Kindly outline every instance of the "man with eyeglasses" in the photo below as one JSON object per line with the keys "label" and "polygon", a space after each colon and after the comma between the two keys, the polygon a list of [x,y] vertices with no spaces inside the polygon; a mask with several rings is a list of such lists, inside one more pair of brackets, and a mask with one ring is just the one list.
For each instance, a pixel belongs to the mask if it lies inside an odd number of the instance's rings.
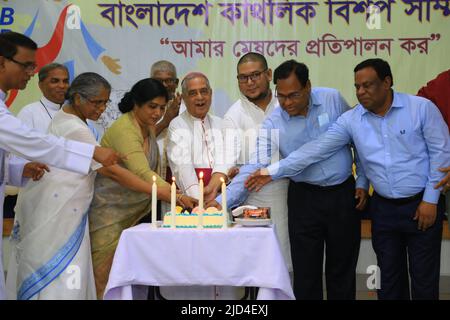
{"label": "man with eyeglasses", "polygon": [[[37,44],[29,38],[21,34],[13,32],[0,33],[0,173],[0,231],[3,223],[3,207],[5,182],[21,185],[25,183],[20,177],[40,178],[47,168],[44,164],[35,168],[34,175],[30,175],[24,170],[28,166],[24,162],[16,163],[10,162],[8,158],[10,152],[26,159],[40,161],[56,167],[84,174],[88,173],[92,158],[106,166],[117,163],[120,159],[118,154],[113,150],[64,139],[44,134],[28,127],[10,113],[4,102],[7,92],[12,89],[24,89],[36,69],[36,56]],[[2,256],[2,247],[0,238],[0,299],[5,299]]]}
{"label": "man with eyeglasses", "polygon": [[[367,181],[358,163],[356,186],[352,173],[353,160],[350,144],[340,146],[336,154],[328,159],[312,164],[301,173],[289,175],[280,175],[273,179],[290,178],[288,193],[288,224],[294,275],[294,294],[298,300],[323,300],[323,289],[322,280],[324,247],[326,256],[325,271],[327,299],[355,299],[356,289],[356,267],[359,253],[360,239],[360,216],[354,209],[364,209],[367,196]],[[289,60],[276,67],[274,74],[274,83],[276,87],[276,96],[280,104],[263,123],[257,139],[257,148],[249,164],[242,167],[227,189],[228,204],[231,209],[244,201],[250,192],[255,190],[252,185],[245,189],[244,183],[248,176],[257,169],[269,165],[273,159],[273,154],[279,152],[283,160],[274,163],[279,165],[279,171],[283,173],[291,167],[290,156],[299,148],[308,142],[317,143],[318,139],[349,107],[338,91],[330,88],[311,88],[307,66],[294,60]],[[220,203],[220,196],[215,200]]]}
{"label": "man with eyeglasses", "polygon": [[[200,72],[191,72],[185,76],[181,84],[183,100],[187,110],[171,121],[168,131],[168,144],[167,153],[170,166],[176,179],[176,183],[183,193],[195,198],[199,199],[199,180],[200,172],[203,172],[203,179],[205,190],[209,188],[214,189],[220,188],[221,183],[220,178],[226,179],[227,167],[223,161],[222,119],[208,113],[210,109],[212,100],[212,90],[208,78]],[[175,291],[171,290],[172,294],[175,294],[177,299],[235,299],[234,290],[222,287],[217,287],[213,290],[209,287],[176,287]]]}
{"label": "man with eyeglasses", "polygon": [[176,180],[177,184],[184,193],[195,198],[199,199],[198,178],[199,172],[203,171],[205,188],[220,188],[220,177],[226,179],[227,167],[224,162],[223,155],[222,119],[208,113],[210,109],[212,100],[212,90],[206,76],[198,72],[191,72],[183,78],[182,87],[182,98],[186,105],[186,111],[182,113],[170,123],[168,133],[168,147],[167,151],[169,163]]}
{"label": "man with eyeglasses", "polygon": [[185,105],[182,101],[181,96],[177,91],[179,80],[177,77],[176,67],[170,62],[165,60],[161,60],[152,64],[150,73],[150,77],[155,79],[161,81],[166,88],[169,94],[169,99],[164,116],[159,122],[156,127],[157,141],[160,153],[161,176],[164,177],[167,182],[172,182],[172,174],[168,163],[167,154],[167,129],[171,121],[186,109]]}
{"label": "man with eyeglasses", "polygon": [[[309,143],[293,152],[278,164],[271,165],[254,173],[245,184],[251,189],[257,188],[268,181],[282,177],[301,174],[308,166],[333,156],[343,146],[353,142],[356,147],[365,172],[374,189],[370,207],[372,224],[372,244],[377,257],[381,280],[378,295],[378,299],[439,299],[440,259],[444,198],[436,187],[445,174],[437,169],[448,167],[450,163],[450,143],[448,127],[437,107],[427,99],[397,92],[392,89],[393,77],[389,64],[381,59],[368,59],[357,65],[354,70],[354,76],[356,93],[359,103],[356,107],[342,115],[330,128],[313,143]],[[408,269],[411,282],[411,295],[409,288]],[[290,163],[289,169],[282,163]]]}
{"label": "man with eyeglasses", "polygon": [[[278,104],[277,100],[269,85],[272,79],[272,71],[269,67],[264,56],[254,52],[249,52],[241,57],[237,64],[237,81],[240,92],[240,97],[229,109],[226,113],[223,120],[223,133],[225,145],[225,159],[232,167],[229,171],[229,179],[239,172],[239,167],[249,162],[250,156],[256,149],[256,138],[260,127],[265,118],[269,116]],[[251,205],[259,207],[271,207],[272,221],[276,226],[280,244],[289,272],[292,272],[292,266],[288,233],[287,198],[288,179],[280,179],[269,184],[258,193],[251,193],[242,205]],[[217,196],[216,191],[204,196],[206,201],[212,200]]]}

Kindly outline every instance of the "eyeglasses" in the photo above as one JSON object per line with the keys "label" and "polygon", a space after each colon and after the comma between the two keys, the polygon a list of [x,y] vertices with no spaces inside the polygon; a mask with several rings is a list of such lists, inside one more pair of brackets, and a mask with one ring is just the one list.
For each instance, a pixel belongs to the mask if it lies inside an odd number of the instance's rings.
{"label": "eyeglasses", "polygon": [[37,69],[37,65],[35,63],[29,62],[26,63],[20,62],[11,57],[4,57],[7,59],[23,67],[26,72],[33,72]]}
{"label": "eyeglasses", "polygon": [[298,100],[306,94],[306,92],[300,93],[302,92],[294,92],[288,95],[282,95],[277,92],[275,92],[275,96],[278,100],[281,103],[285,102],[288,99],[292,101],[294,100]]}
{"label": "eyeglasses", "polygon": [[200,93],[201,96],[206,96],[210,95],[211,92],[210,89],[206,88],[202,88],[198,90],[191,90],[187,92],[187,95],[192,98],[196,96]]}
{"label": "eyeglasses", "polygon": [[84,95],[80,93],[79,93],[82,97],[93,105],[98,108],[98,107],[103,106],[108,106],[111,102],[111,100],[110,99],[104,100],[92,100],[88,98]]}
{"label": "eyeglasses", "polygon": [[245,75],[241,74],[242,75],[237,75],[238,82],[241,83],[247,83],[249,79],[253,81],[259,80],[262,74],[266,71],[267,71],[267,68],[263,70],[255,72],[249,75]]}
{"label": "eyeglasses", "polygon": [[179,79],[175,78],[159,79],[161,78],[153,78],[159,81],[164,84],[164,85],[169,86],[173,85],[178,84]]}

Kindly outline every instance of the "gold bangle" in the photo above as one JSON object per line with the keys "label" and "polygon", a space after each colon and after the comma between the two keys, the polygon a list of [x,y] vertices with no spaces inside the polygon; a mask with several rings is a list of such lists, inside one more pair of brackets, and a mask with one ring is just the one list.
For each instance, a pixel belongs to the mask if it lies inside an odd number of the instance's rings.
{"label": "gold bangle", "polygon": [[177,196],[177,200],[180,201],[181,201],[181,199],[183,195],[184,194],[178,194]]}

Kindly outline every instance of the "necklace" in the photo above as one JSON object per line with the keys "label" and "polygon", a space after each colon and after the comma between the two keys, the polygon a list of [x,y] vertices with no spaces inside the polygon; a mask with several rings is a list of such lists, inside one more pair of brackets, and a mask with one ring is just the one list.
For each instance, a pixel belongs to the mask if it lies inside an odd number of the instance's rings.
{"label": "necklace", "polygon": [[51,120],[52,118],[52,117],[49,112],[47,108],[41,100],[39,100],[42,106],[43,106],[47,113],[50,118]]}

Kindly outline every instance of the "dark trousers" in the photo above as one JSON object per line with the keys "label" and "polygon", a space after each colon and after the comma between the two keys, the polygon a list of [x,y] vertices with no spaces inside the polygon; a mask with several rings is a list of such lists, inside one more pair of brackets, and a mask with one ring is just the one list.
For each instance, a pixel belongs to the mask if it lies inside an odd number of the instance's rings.
{"label": "dark trousers", "polygon": [[294,293],[297,300],[310,299],[319,300],[323,299],[323,288],[322,281],[324,244],[326,255],[325,270],[327,299],[355,299],[356,282],[355,275],[360,243],[360,216],[355,209],[356,202],[354,198],[355,190],[355,183],[352,175],[348,180],[339,185],[330,187],[320,187],[304,183],[290,182],[288,194],[288,211],[289,231],[294,277]]}
{"label": "dark trousers", "polygon": [[[425,231],[418,230],[418,221],[412,219],[421,200],[421,195],[414,200],[403,203],[397,203],[381,197],[375,193],[371,200],[372,238],[372,244],[377,257],[377,261],[381,274],[381,281],[377,299],[388,300],[429,299],[439,299],[440,258],[441,254],[442,224],[444,213],[444,200],[442,196],[438,205],[436,223]],[[408,264],[411,281],[411,298],[409,290]]]}

